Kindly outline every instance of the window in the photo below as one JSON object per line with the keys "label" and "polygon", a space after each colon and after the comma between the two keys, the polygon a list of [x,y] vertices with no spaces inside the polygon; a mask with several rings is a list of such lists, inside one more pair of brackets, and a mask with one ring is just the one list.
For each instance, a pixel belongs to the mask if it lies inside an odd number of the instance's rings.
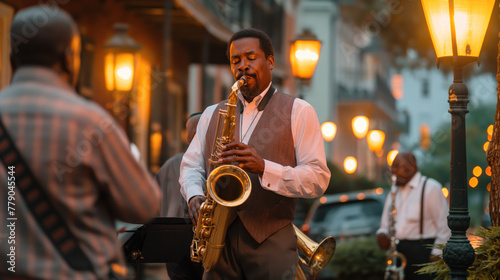
{"label": "window", "polygon": [[[11,69],[9,60],[10,48],[10,40],[5,40],[1,39],[0,42],[0,90],[8,86],[11,76]],[[6,4],[0,2],[0,38],[9,38],[9,34],[10,26],[14,12],[14,9]]]}
{"label": "window", "polygon": [[426,78],[425,77],[422,81],[422,97],[427,98],[429,97],[429,80]]}

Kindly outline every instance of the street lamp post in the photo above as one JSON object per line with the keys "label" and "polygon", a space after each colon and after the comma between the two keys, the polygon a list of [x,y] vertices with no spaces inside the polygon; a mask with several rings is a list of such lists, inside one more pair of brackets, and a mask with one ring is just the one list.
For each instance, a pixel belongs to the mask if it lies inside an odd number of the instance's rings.
{"label": "street lamp post", "polygon": [[438,61],[453,66],[454,80],[449,90],[450,113],[452,118],[451,155],[450,208],[448,219],[448,225],[451,230],[452,234],[443,251],[443,259],[450,269],[451,279],[467,279],[467,269],[474,261],[474,251],[466,235],[466,231],[469,227],[470,219],[468,212],[467,179],[465,121],[465,116],[467,112],[468,96],[468,89],[463,83],[462,70],[465,65],[476,60],[479,56],[487,26],[490,18],[495,0],[484,0],[480,1],[466,0],[421,0],[424,12]]}

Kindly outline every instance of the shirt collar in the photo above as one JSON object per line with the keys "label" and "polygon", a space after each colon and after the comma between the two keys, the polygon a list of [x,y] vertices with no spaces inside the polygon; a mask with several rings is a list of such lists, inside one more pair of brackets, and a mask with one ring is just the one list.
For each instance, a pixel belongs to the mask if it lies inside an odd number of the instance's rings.
{"label": "shirt collar", "polygon": [[405,185],[414,188],[418,188],[421,180],[422,175],[421,174],[419,171],[417,171],[410,181]]}
{"label": "shirt collar", "polygon": [[241,93],[241,91],[238,91],[238,97],[244,106],[245,107],[252,103],[254,103],[255,107],[258,107],[263,98],[266,94],[271,86],[272,82],[269,83],[269,84],[264,91],[263,91],[250,102],[250,103],[246,101]]}
{"label": "shirt collar", "polygon": [[24,66],[17,69],[13,75],[12,84],[35,81],[36,82],[49,85],[55,86],[76,94],[75,89],[73,88],[65,81],[53,70],[49,68],[45,67],[37,66]]}

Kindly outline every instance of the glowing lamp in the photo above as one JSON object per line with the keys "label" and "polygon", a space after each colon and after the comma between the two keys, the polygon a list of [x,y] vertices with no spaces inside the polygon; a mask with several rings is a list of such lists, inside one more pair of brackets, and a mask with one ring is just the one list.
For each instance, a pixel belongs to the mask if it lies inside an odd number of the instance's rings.
{"label": "glowing lamp", "polygon": [[106,89],[111,92],[130,92],[133,88],[138,58],[138,53],[141,48],[140,45],[127,35],[128,25],[121,23],[114,24],[115,33],[111,39],[105,44],[105,81]]}
{"label": "glowing lamp", "polygon": [[476,166],[476,168],[475,166],[472,172],[475,177],[479,177],[482,173],[482,168],[480,166]]}
{"label": "glowing lamp", "polygon": [[483,150],[486,152],[488,149],[490,143],[491,142],[487,141],[483,144]]}
{"label": "glowing lamp", "polygon": [[472,177],[471,179],[470,177],[469,184],[472,188],[474,188],[478,185],[478,181],[477,177]]}
{"label": "glowing lamp", "polygon": [[438,60],[442,59],[451,60],[455,54],[460,57],[470,58],[469,62],[474,60],[479,57],[484,38],[489,21],[494,6],[495,0],[483,0],[479,1],[463,0],[421,0],[423,9],[434,47]]}
{"label": "glowing lamp", "polygon": [[305,30],[302,34],[298,36],[296,40],[292,42],[290,54],[290,61],[293,73],[295,77],[307,80],[311,79],[311,78],[314,73],[317,63],[318,63],[321,46],[321,42],[317,40],[316,36],[309,31],[310,30]]}
{"label": "glowing lamp", "polygon": [[372,130],[368,132],[367,136],[367,140],[369,148],[371,151],[376,152],[380,151],[382,149],[385,139],[385,133],[379,130]]}
{"label": "glowing lamp", "polygon": [[387,157],[387,162],[389,166],[392,166],[392,164],[395,158],[399,152],[398,150],[392,150],[388,152]]}
{"label": "glowing lamp", "polygon": [[350,156],[346,158],[345,157],[344,164],[344,169],[346,173],[351,174],[355,172],[357,168],[357,162],[356,158]]}
{"label": "glowing lamp", "polygon": [[443,187],[441,190],[443,194],[445,197],[446,198],[448,198],[449,194],[449,190],[447,188]]}
{"label": "glowing lamp", "polygon": [[326,141],[331,142],[335,137],[337,129],[337,126],[332,122],[324,122],[321,126],[321,130],[323,137],[325,140]]}
{"label": "glowing lamp", "polygon": [[365,116],[356,116],[352,121],[352,126],[353,132],[356,137],[360,139],[366,136],[367,130],[368,132],[369,123],[369,119]]}

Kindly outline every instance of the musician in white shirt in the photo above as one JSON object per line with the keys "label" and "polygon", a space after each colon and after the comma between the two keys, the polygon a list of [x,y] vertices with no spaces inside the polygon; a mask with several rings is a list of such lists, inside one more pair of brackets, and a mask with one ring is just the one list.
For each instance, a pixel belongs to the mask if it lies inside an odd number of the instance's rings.
{"label": "musician in white shirt", "polygon": [[[428,248],[428,244],[442,244],[446,243],[451,233],[447,225],[447,217],[449,209],[448,203],[441,190],[441,184],[434,179],[423,176],[418,170],[415,156],[411,153],[399,153],[394,160],[391,169],[392,173],[397,176],[396,184],[398,188],[395,198],[396,217],[395,222],[395,237],[400,241],[396,249],[405,255],[408,262],[405,269],[405,279],[431,279],[428,275],[414,274],[420,267],[413,265],[438,260],[442,250]],[[384,250],[389,250],[390,240],[388,235],[390,222],[391,195],[386,200],[380,226],[377,232],[377,240],[380,247]]]}

